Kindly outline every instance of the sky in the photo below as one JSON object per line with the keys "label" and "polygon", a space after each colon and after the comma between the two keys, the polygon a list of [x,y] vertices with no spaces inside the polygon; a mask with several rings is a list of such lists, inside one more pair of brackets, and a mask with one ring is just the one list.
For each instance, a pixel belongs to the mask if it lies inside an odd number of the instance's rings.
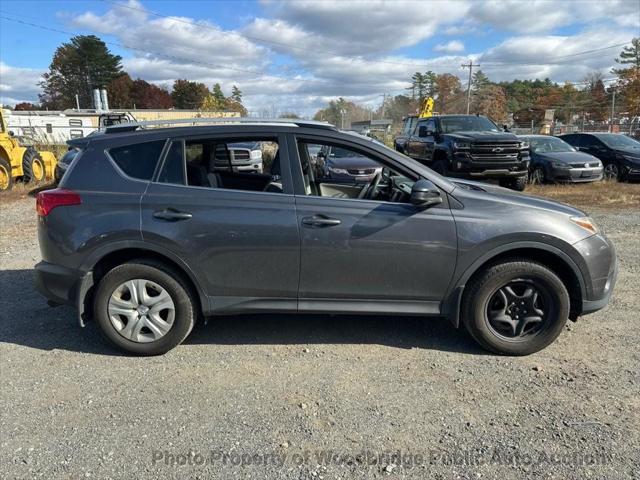
{"label": "sky", "polygon": [[239,86],[250,114],[266,116],[290,111],[308,117],[331,100],[342,97],[376,109],[385,95],[405,94],[415,71],[457,74],[465,84],[468,72],[460,66],[472,60],[492,81],[545,78],[558,82],[579,82],[596,69],[609,78],[623,44],[640,35],[640,0],[392,0],[288,0],[229,1],[225,0],[65,0],[0,0],[0,102],[11,105],[21,101],[38,101],[40,75],[46,71],[56,48],[76,34],[95,34],[104,40],[111,51],[122,56],[123,67],[129,74],[168,88],[178,77],[203,82],[210,87],[218,81],[227,95],[234,84]]}

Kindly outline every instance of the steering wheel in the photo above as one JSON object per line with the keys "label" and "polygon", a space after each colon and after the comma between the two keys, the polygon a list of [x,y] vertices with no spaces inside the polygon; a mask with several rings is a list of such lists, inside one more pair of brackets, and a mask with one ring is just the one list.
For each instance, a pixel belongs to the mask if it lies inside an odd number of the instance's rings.
{"label": "steering wheel", "polygon": [[382,178],[382,172],[378,172],[371,181],[368,186],[363,188],[358,196],[358,199],[372,199],[377,191],[379,185]]}

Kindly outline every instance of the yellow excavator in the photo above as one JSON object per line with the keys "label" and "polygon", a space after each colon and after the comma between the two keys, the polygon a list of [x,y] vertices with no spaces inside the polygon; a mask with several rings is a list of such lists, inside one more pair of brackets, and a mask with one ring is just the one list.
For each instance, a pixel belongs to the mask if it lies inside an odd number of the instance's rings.
{"label": "yellow excavator", "polygon": [[20,178],[26,183],[39,183],[47,179],[53,178],[54,171],[57,161],[55,156],[52,152],[46,151],[38,151],[32,146],[22,146],[18,140],[8,131],[1,105],[0,108],[0,192],[12,189],[15,180]]}
{"label": "yellow excavator", "polygon": [[423,101],[420,109],[418,117],[421,118],[428,118],[434,115],[437,115],[437,112],[434,112],[434,99],[431,97],[426,97]]}

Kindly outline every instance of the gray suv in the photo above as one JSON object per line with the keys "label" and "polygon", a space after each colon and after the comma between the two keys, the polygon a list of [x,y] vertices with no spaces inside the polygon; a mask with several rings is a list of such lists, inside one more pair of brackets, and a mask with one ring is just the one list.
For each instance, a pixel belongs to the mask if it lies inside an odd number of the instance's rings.
{"label": "gray suv", "polygon": [[[302,121],[238,121],[156,129],[149,124],[124,124],[107,128],[105,132],[69,142],[79,152],[57,189],[40,192],[37,197],[38,233],[43,261],[36,266],[37,288],[54,304],[76,305],[81,326],[92,318],[109,341],[125,351],[141,355],[163,354],[183,342],[199,318],[219,315],[274,312],[283,313],[393,314],[448,318],[456,327],[463,326],[482,347],[501,354],[523,355],[535,352],[552,343],[569,320],[602,308],[608,303],[617,275],[614,246],[584,213],[571,207],[482,183],[446,179],[415,161],[368,138],[342,132],[327,124]],[[332,182],[332,178],[316,177],[312,154],[330,146],[348,150],[380,166],[368,182]],[[246,141],[266,145],[262,173],[222,169],[216,153]]]}

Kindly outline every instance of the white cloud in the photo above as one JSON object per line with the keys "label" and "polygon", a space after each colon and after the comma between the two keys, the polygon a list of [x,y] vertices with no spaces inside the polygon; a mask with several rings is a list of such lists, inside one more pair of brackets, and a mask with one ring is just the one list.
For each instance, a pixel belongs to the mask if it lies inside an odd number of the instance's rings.
{"label": "white cloud", "polygon": [[434,50],[440,52],[451,53],[462,52],[466,49],[462,41],[457,40],[453,40],[443,44],[439,44],[434,47]]}
{"label": "white cloud", "polygon": [[10,105],[26,101],[32,102],[37,100],[40,89],[38,85],[44,72],[40,70],[36,69],[16,67],[11,66],[0,60],[0,103]]}
{"label": "white cloud", "polygon": [[[130,0],[125,6],[113,5],[102,16],[89,11],[66,19],[76,29],[113,37],[117,43],[131,47],[123,62],[125,69],[132,75],[169,88],[175,79],[186,78],[211,85],[219,81],[227,94],[234,83],[245,93],[245,102],[250,111],[288,110],[310,115],[328,100],[340,96],[370,105],[379,105],[381,93],[399,94],[406,91],[412,72],[425,70],[454,73],[466,81],[466,72],[459,66],[470,58],[481,63],[483,71],[493,80],[548,77],[555,81],[580,81],[590,70],[609,72],[619,48],[577,57],[553,58],[627,41],[637,34],[640,21],[640,7],[636,1],[613,0],[609,2],[584,1],[564,2],[541,0],[520,1],[508,0],[483,2],[467,0],[447,0],[423,4],[412,1],[298,1],[262,0],[264,17],[250,19],[239,29],[225,30],[211,20],[156,16],[143,11],[146,7],[137,0]],[[0,91],[4,98],[35,100],[40,71],[13,67],[1,64]],[[415,46],[429,38],[434,38],[439,56],[431,58],[411,58],[398,53],[399,49]],[[474,47],[473,38],[489,31],[496,33],[514,31],[513,36],[481,51]],[[557,29],[568,26],[580,33],[557,36]],[[465,55],[465,47],[475,53]]]}

